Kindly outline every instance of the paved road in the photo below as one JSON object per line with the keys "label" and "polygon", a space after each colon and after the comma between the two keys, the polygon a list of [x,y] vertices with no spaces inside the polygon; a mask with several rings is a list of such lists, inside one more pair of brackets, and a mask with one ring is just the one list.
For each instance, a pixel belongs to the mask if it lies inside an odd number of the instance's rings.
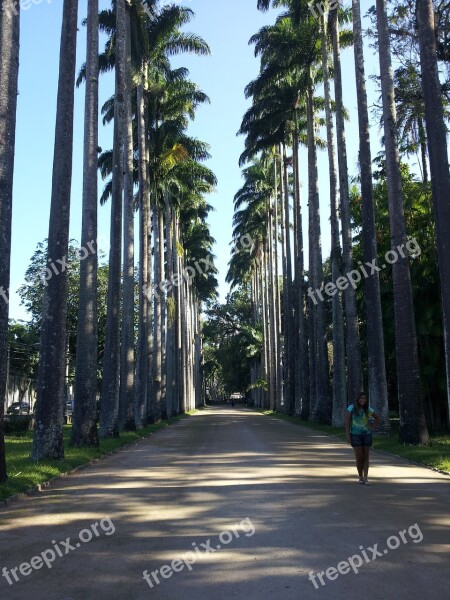
{"label": "paved road", "polygon": [[370,488],[357,484],[351,448],[329,436],[240,408],[208,408],[57,483],[39,495],[21,500],[0,512],[0,569],[7,567],[7,576],[0,577],[0,598],[11,600],[304,600],[360,600],[403,599],[446,600],[450,598],[450,478],[382,454],[373,453]]}

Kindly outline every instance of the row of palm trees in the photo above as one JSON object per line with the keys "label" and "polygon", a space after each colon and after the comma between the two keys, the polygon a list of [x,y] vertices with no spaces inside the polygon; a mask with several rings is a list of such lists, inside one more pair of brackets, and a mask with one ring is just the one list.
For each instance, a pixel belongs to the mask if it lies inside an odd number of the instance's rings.
{"label": "row of palm trees", "polygon": [[[74,409],[71,443],[77,446],[96,446],[99,438],[107,438],[192,409],[202,401],[200,314],[201,302],[215,295],[217,283],[212,251],[213,240],[206,220],[211,209],[205,198],[217,183],[214,175],[202,162],[209,157],[207,144],[189,136],[186,130],[199,105],[210,100],[188,77],[187,68],[171,68],[170,56],[184,52],[209,54],[209,47],[200,37],[180,30],[194,16],[191,10],[175,4],[159,7],[157,0],[113,0],[110,9],[99,12],[98,0],[88,0],[86,60],[76,82],[86,81],[81,245],[85,247],[97,238],[98,167],[106,184],[100,202],[110,202],[111,216],[106,335],[100,396],[100,423],[97,431],[97,371],[98,331],[96,303],[98,256],[94,251],[81,261]],[[65,400],[67,293],[67,273],[63,270],[60,275],[51,278],[46,286],[41,333],[35,426],[32,453],[33,460],[63,457],[63,409]],[[78,0],[64,0],[50,223],[48,239],[48,258],[65,257],[68,249]],[[15,105],[10,104],[17,91],[18,15],[1,13],[2,120],[8,114],[9,122],[1,122],[13,141]],[[98,138],[99,100],[99,74],[115,69],[115,93],[102,107],[103,123],[113,122],[113,149],[99,155]],[[0,155],[2,179],[9,187],[6,194],[1,190],[1,210],[5,212],[12,203],[12,163],[15,145],[4,146],[2,137]],[[2,285],[8,287],[9,263],[10,223],[2,218]],[[134,214],[139,209],[139,268],[136,282]],[[0,479],[5,479],[3,418],[0,412]],[[1,353],[6,339],[7,311],[1,304]],[[108,36],[104,51],[99,54],[99,32]],[[1,371],[0,388],[3,394],[5,378]],[[3,84],[7,76],[12,79],[9,87]]]}
{"label": "row of palm trees", "polygon": [[[254,304],[254,323],[261,323],[264,343],[260,362],[255,365],[251,384],[256,405],[273,408],[282,407],[289,414],[342,426],[347,403],[353,401],[362,386],[361,350],[355,286],[339,287],[339,278],[354,269],[348,171],[340,53],[342,48],[353,43],[358,107],[360,187],[364,264],[373,266],[364,284],[367,333],[368,388],[371,402],[388,427],[388,402],[379,278],[377,270],[377,245],[368,108],[364,67],[363,38],[359,0],[353,0],[351,12],[324,1],[318,16],[305,0],[277,0],[272,5],[285,8],[273,25],[262,28],[251,40],[261,60],[260,75],[245,88],[253,104],[244,116],[240,131],[246,138],[240,165],[253,161],[243,170],[244,184],[235,197],[234,250],[227,279],[234,285],[246,286]],[[417,0],[417,29],[412,36],[420,49],[420,97],[413,100],[423,108],[433,196],[446,343],[447,377],[450,372],[448,338],[449,273],[444,231],[450,234],[448,161],[444,107],[444,90],[439,75],[432,0]],[[419,364],[409,260],[399,260],[392,264],[400,436],[401,442],[425,443],[429,440],[420,391]],[[374,16],[379,57],[382,116],[387,174],[391,241],[393,251],[407,241],[403,201],[398,130],[391,53],[392,15],[388,15],[385,0],[377,0]],[[318,148],[327,148],[329,169],[331,248],[330,258],[331,282],[325,287],[320,224],[317,155]],[[308,268],[304,265],[299,144],[307,146]],[[331,291],[332,345],[328,351],[324,289]],[[240,237],[248,232],[255,241],[252,255],[238,253]],[[279,248],[281,248],[281,284],[276,273]],[[268,10],[271,0],[258,0],[258,9]],[[319,137],[319,128],[325,127],[326,141]],[[407,102],[404,97],[401,107],[404,118]],[[428,172],[423,149],[423,174]],[[331,93],[331,80],[334,84],[334,99]],[[324,96],[316,94],[320,85]],[[401,134],[405,135],[405,117]]]}

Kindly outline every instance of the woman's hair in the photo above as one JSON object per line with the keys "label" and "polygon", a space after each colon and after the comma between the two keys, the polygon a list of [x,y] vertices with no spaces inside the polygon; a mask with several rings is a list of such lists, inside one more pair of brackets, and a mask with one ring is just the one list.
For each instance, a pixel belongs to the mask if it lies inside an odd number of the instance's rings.
{"label": "woman's hair", "polygon": [[365,402],[367,403],[363,406],[362,407],[359,401],[362,396],[368,397],[364,391],[361,391],[358,395],[356,400],[354,406],[355,411],[359,411],[362,408],[367,415],[369,406],[368,401]]}

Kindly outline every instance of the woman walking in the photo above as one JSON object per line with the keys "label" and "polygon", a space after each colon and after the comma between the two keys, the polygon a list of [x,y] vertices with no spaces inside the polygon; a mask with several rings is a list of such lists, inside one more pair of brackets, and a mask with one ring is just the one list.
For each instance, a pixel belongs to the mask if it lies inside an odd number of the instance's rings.
{"label": "woman walking", "polygon": [[369,461],[369,454],[372,443],[372,431],[376,430],[381,421],[380,417],[368,404],[366,393],[362,392],[358,396],[356,402],[347,408],[345,422],[347,442],[353,447],[355,453],[356,465],[359,477],[359,483],[365,485],[369,485],[368,479]]}

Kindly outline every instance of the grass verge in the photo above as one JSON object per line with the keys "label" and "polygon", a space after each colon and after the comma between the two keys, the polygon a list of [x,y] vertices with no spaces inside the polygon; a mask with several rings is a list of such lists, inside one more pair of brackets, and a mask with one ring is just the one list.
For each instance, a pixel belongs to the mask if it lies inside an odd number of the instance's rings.
{"label": "grass verge", "polygon": [[191,411],[189,413],[153,424],[139,431],[121,433],[119,438],[101,440],[99,448],[78,448],[69,446],[71,426],[64,426],[64,436],[65,458],[58,460],[32,461],[30,459],[33,432],[29,431],[22,434],[5,435],[6,456],[8,479],[5,483],[0,484],[0,501],[4,501],[15,494],[27,491],[37,485],[41,484],[58,475],[69,471],[92,460],[97,459],[115,450],[142,438],[146,437],[159,430],[183,418],[192,414],[197,411]]}
{"label": "grass verge", "polygon": [[[430,438],[430,445],[426,446],[412,446],[399,443],[398,438],[398,419],[391,419],[391,435],[379,434],[374,436],[373,441],[373,449],[380,450],[396,456],[401,457],[422,465],[450,474],[450,435],[432,435]],[[344,439],[345,439],[345,428],[319,424],[315,422],[301,420],[300,418],[287,416],[282,413],[275,413],[271,411],[260,411],[266,415],[270,415],[285,420]]]}

